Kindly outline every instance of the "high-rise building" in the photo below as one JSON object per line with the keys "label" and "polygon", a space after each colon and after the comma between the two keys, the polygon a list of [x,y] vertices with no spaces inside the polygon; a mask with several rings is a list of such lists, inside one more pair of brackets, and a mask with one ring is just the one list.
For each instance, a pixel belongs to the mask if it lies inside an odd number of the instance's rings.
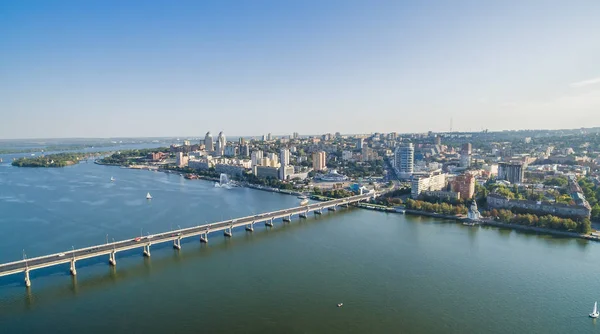
{"label": "high-rise building", "polygon": [[239,145],[245,145],[245,141],[246,142],[244,138],[242,137],[241,136],[238,140]]}
{"label": "high-rise building", "polygon": [[247,144],[240,147],[240,156],[242,156],[246,157],[250,156],[249,145],[248,146]]}
{"label": "high-rise building", "polygon": [[204,141],[205,147],[205,149],[208,153],[212,153],[214,150],[214,145],[213,138],[210,131],[206,133]]}
{"label": "high-rise building", "polygon": [[362,138],[358,138],[357,140],[356,147],[357,149],[361,149],[362,150],[364,143],[364,139]]}
{"label": "high-rise building", "polygon": [[462,167],[467,167],[467,168],[471,166],[472,154],[472,148],[471,143],[466,143],[462,145],[462,146],[460,154],[460,162]]}
{"label": "high-rise building", "polygon": [[225,136],[221,130],[217,139],[216,151],[216,155],[220,156],[224,155],[224,152],[226,144],[226,140]]}
{"label": "high-rise building", "polygon": [[318,152],[314,152],[312,155],[313,163],[313,170],[316,171],[321,171],[326,170],[326,154],[323,150]]}
{"label": "high-rise building", "polygon": [[273,166],[277,165],[279,161],[278,156],[276,153],[269,153],[268,152],[267,157],[271,162],[272,167]]}
{"label": "high-rise building", "polygon": [[441,138],[439,135],[435,137],[435,145],[440,146],[441,144]]}
{"label": "high-rise building", "polygon": [[253,151],[251,155],[251,159],[252,167],[256,166],[257,165],[261,165],[263,157],[263,151],[259,150],[257,151]]}
{"label": "high-rise building", "polygon": [[365,162],[367,162],[371,160],[372,158],[372,149],[369,148],[368,145],[363,145],[361,152],[362,161]]}
{"label": "high-rise building", "polygon": [[400,177],[404,178],[408,178],[413,174],[414,170],[414,147],[412,143],[407,144],[402,146],[397,147],[395,151],[395,158],[394,156],[395,163],[395,167]]}
{"label": "high-rise building", "polygon": [[225,146],[224,153],[223,155],[231,157],[237,156],[238,154],[238,147],[230,144]]}
{"label": "high-rise building", "polygon": [[453,181],[452,184],[452,191],[458,192],[461,199],[467,200],[472,198],[474,194],[475,190],[475,179],[474,175],[468,173],[457,176]]}
{"label": "high-rise building", "polygon": [[298,139],[299,137],[299,136],[298,132],[294,132],[292,135],[291,139]]}
{"label": "high-rise building", "polygon": [[280,155],[279,160],[280,158],[280,163],[285,166],[290,164],[290,151],[286,148],[282,148],[280,151]]}
{"label": "high-rise building", "polygon": [[517,183],[523,183],[524,179],[524,174],[526,167],[523,163],[519,162],[499,162],[498,165],[498,179],[507,181],[514,184]]}
{"label": "high-rise building", "polygon": [[271,141],[272,139],[271,133],[268,133],[266,139],[267,141]]}

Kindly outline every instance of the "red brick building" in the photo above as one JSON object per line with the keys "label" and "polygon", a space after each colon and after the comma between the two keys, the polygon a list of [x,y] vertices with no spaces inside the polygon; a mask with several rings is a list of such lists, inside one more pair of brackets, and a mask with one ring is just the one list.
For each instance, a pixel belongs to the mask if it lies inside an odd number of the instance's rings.
{"label": "red brick building", "polygon": [[463,174],[456,177],[452,183],[452,191],[460,193],[460,199],[467,200],[472,198],[475,192],[475,179],[474,175],[467,173],[468,174]]}

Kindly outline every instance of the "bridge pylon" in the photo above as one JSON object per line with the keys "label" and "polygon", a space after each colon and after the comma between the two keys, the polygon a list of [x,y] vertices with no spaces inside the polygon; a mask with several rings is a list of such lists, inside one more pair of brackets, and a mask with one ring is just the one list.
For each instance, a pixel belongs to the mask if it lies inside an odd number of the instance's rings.
{"label": "bridge pylon", "polygon": [[245,230],[248,231],[253,232],[254,230],[253,226],[255,222],[256,221],[252,221],[250,224],[245,227]]}
{"label": "bridge pylon", "polygon": [[150,249],[151,244],[146,244],[148,245],[144,245],[143,255],[147,257],[150,257],[151,256]]}
{"label": "bridge pylon", "polygon": [[269,220],[265,221],[265,225],[271,227],[273,227],[273,218],[272,218]]}
{"label": "bridge pylon", "polygon": [[116,252],[113,250],[109,255],[109,264],[113,266],[116,266]]}
{"label": "bridge pylon", "polygon": [[205,233],[200,235],[200,242],[203,243],[208,243],[208,229]]}
{"label": "bridge pylon", "polygon": [[224,230],[224,236],[228,237],[232,237],[232,226],[230,226],[230,227]]}
{"label": "bridge pylon", "polygon": [[173,241],[173,248],[176,249],[180,250],[181,248],[180,240],[181,242],[181,237],[178,238],[174,240]]}
{"label": "bridge pylon", "polygon": [[31,283],[29,275],[29,270],[27,270],[29,269],[25,270],[24,275],[25,275],[24,282],[26,287],[29,288],[31,285]]}
{"label": "bridge pylon", "polygon": [[320,215],[322,214],[322,210],[319,208],[320,209],[315,209],[314,211],[314,215]]}
{"label": "bridge pylon", "polygon": [[73,258],[70,263],[70,272],[72,276],[76,276],[77,273],[75,264],[76,260]]}

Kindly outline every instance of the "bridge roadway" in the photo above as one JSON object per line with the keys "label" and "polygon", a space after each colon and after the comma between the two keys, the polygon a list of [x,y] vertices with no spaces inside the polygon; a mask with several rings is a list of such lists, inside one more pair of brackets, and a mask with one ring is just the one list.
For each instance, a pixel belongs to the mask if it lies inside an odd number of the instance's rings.
{"label": "bridge roadway", "polygon": [[209,233],[223,231],[226,236],[231,236],[233,228],[244,226],[250,228],[257,223],[272,223],[275,218],[291,219],[293,215],[307,214],[311,212],[328,209],[351,204],[374,197],[374,192],[355,196],[286,209],[250,216],[170,231],[147,236],[114,242],[37,257],[22,260],[8,263],[0,264],[0,277],[20,273],[25,273],[25,285],[30,287],[29,271],[62,264],[71,264],[71,274],[76,275],[75,262],[80,260],[109,254],[109,261],[111,265],[116,265],[115,253],[137,248],[144,248],[144,255],[150,256],[150,245],[172,241],[174,242],[174,247],[180,248],[180,239],[196,236],[201,236],[202,241],[207,242]]}

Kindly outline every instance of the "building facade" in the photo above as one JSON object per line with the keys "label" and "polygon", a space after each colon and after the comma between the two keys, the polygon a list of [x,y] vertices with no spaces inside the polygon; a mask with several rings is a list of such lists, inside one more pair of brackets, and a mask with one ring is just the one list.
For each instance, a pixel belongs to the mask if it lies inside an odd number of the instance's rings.
{"label": "building facade", "polygon": [[460,199],[467,200],[472,198],[475,192],[475,178],[473,174],[468,173],[466,174],[460,175],[455,178],[452,183],[452,191],[459,193]]}
{"label": "building facade", "polygon": [[400,177],[409,178],[414,172],[414,147],[412,143],[402,146],[397,147],[395,151],[394,157],[395,165],[396,170]]}
{"label": "building facade", "polygon": [[321,171],[326,170],[326,154],[323,150],[318,152],[314,152],[312,156],[313,162],[313,170],[316,171]]}
{"label": "building facade", "polygon": [[213,138],[210,131],[206,133],[204,141],[205,147],[205,149],[208,153],[212,153],[214,150],[214,145]]}
{"label": "building facade", "polygon": [[421,193],[425,191],[439,191],[443,190],[446,186],[447,175],[443,173],[439,172],[429,174],[428,176],[413,176],[411,184],[411,194],[412,198],[418,198]]}
{"label": "building facade", "polygon": [[526,167],[523,163],[517,162],[499,162],[498,165],[498,179],[507,181],[513,184],[520,183],[524,183],[524,174]]}

